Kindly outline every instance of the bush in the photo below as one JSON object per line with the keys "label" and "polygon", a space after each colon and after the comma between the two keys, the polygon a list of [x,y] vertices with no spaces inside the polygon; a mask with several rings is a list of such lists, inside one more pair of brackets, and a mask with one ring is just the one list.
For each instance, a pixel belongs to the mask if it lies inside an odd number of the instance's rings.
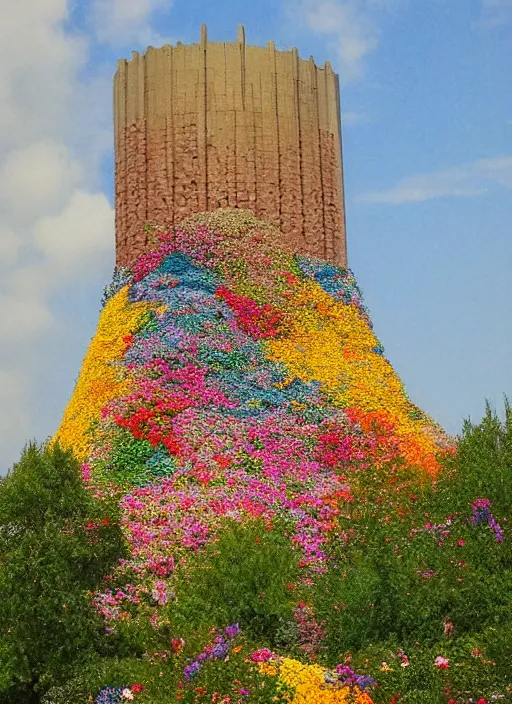
{"label": "bush", "polygon": [[299,576],[299,555],[293,548],[290,541],[277,526],[269,530],[263,520],[254,520],[242,525],[230,520],[220,533],[218,541],[197,556],[186,569],[177,575],[177,601],[171,605],[170,617],[175,633],[189,632],[194,629],[238,623],[247,637],[268,646],[276,645],[283,625],[293,621],[293,605],[297,598],[297,593],[289,588],[289,584],[295,584]]}
{"label": "bush", "polygon": [[[388,702],[393,693],[402,692],[401,702],[444,702],[442,694],[449,681],[453,699],[476,700],[501,692],[500,699],[510,697],[510,635],[512,627],[512,545],[507,524],[512,493],[512,412],[506,399],[504,424],[486,407],[486,415],[477,427],[466,421],[455,456],[445,459],[436,482],[414,479],[406,469],[389,466],[377,472],[373,469],[358,472],[351,484],[355,498],[341,525],[352,536],[347,546],[334,539],[331,548],[333,563],[316,585],[314,602],[316,617],[326,621],[326,660],[333,666],[350,651],[362,669],[366,668],[381,685],[374,695],[377,702]],[[479,498],[490,501],[487,516],[493,516],[501,531],[487,519],[476,523],[474,504]],[[437,653],[451,658],[449,674],[433,666]],[[411,660],[404,666],[398,653],[402,649]],[[392,665],[392,673],[380,669],[382,661]]]}
{"label": "bush", "polygon": [[78,659],[85,660],[99,645],[103,625],[90,604],[88,591],[96,588],[117,559],[126,554],[117,511],[112,504],[101,502],[88,492],[81,479],[79,463],[69,451],[64,451],[59,445],[38,447],[32,443],[24,450],[20,460],[0,483],[0,701],[37,701],[40,694],[51,686],[64,681]]}
{"label": "bush", "polygon": [[[48,689],[44,704],[69,704],[95,696],[106,684],[118,689],[138,681],[144,686],[136,701],[157,704],[179,699],[190,704],[214,693],[235,697],[244,689],[244,701],[264,703],[280,696],[279,682],[259,675],[246,657],[253,649],[268,647],[281,653],[303,656],[310,644],[303,630],[317,631],[316,653],[322,665],[333,667],[343,662],[375,679],[379,685],[370,692],[375,704],[437,704],[512,700],[511,656],[512,652],[512,547],[508,523],[512,490],[512,412],[507,400],[504,424],[488,409],[478,427],[466,422],[456,455],[446,460],[435,482],[398,463],[355,471],[349,476],[354,500],[343,507],[338,526],[345,539],[335,532],[328,550],[332,559],[327,571],[307,587],[301,580],[300,558],[279,519],[270,527],[264,520],[226,521],[215,542],[180,563],[168,581],[176,597],[158,609],[158,627],[150,625],[146,605],[118,624],[111,635],[102,642],[99,623],[86,598],[110,568],[122,546],[113,511],[109,525],[101,525],[107,508],[86,492],[79,478],[77,462],[59,449],[39,451],[31,445],[9,477],[0,486],[0,702],[37,701],[35,693]],[[239,624],[241,631],[227,657],[200,659],[219,632],[231,624]],[[473,521],[478,498],[488,501],[484,520]],[[184,671],[200,661],[202,666],[188,680]],[[443,666],[435,666],[439,655]]]}

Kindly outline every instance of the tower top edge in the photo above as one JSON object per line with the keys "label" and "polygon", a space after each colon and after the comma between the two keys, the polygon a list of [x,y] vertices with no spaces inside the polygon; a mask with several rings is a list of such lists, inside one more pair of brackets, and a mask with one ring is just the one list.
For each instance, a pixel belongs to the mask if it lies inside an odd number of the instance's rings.
{"label": "tower top edge", "polygon": [[297,47],[292,47],[289,49],[276,49],[274,40],[269,41],[266,46],[254,45],[246,44],[246,34],[244,25],[239,24],[237,28],[237,40],[229,42],[217,42],[208,40],[207,29],[206,24],[202,24],[200,28],[200,37],[199,42],[194,42],[186,44],[178,40],[175,45],[171,44],[166,44],[157,47],[149,46],[143,51],[133,51],[131,58],[122,58],[118,59],[117,64],[118,70],[121,68],[126,68],[126,65],[140,58],[144,58],[149,54],[153,52],[157,52],[181,49],[185,49],[191,47],[199,47],[206,50],[207,45],[213,46],[226,45],[241,45],[244,50],[256,48],[266,50],[271,49],[279,54],[289,54],[296,55],[299,61],[315,65],[317,69],[324,71],[335,73],[330,62],[325,61],[323,66],[316,64],[312,55],[307,59],[303,59],[299,56]]}

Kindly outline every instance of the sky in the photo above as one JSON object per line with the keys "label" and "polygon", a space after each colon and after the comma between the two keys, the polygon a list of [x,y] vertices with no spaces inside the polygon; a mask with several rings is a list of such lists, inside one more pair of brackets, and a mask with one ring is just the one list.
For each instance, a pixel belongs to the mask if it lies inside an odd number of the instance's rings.
{"label": "sky", "polygon": [[319,67],[328,59],[340,78],[349,265],[358,280],[386,355],[402,380],[410,398],[455,435],[461,432],[464,418],[478,424],[485,411],[486,398],[503,418],[503,394],[512,399],[512,310],[510,289],[512,258],[512,0],[260,0],[256,2],[216,0],[5,0],[0,1],[0,474],[5,474],[19,457],[26,441],[43,442],[56,431],[97,325],[103,288],[109,282],[114,265],[112,81],[118,58],[130,58],[132,51],[175,42],[198,43],[201,23],[207,23],[209,41],[236,41],[238,23],[245,26],[247,44],[264,46],[273,39],[279,51],[297,46],[301,59],[312,55]]}

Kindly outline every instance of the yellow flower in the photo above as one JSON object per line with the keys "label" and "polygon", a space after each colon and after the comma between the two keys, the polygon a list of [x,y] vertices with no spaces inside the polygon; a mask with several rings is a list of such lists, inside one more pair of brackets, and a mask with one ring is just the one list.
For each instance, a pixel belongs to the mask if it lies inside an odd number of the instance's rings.
{"label": "yellow flower", "polygon": [[324,669],[316,664],[307,665],[292,659],[284,658],[279,660],[279,669],[275,664],[259,663],[259,669],[262,674],[273,675],[279,671],[279,679],[285,684],[295,689],[294,695],[289,700],[291,704],[350,704],[372,704],[370,697],[356,688],[352,689],[341,685],[332,685],[325,682]]}
{"label": "yellow flower", "polygon": [[274,665],[270,665],[266,663],[259,663],[259,669],[262,674],[265,674],[271,676],[276,676],[277,674],[277,669]]}
{"label": "yellow flower", "polygon": [[127,285],[107,302],[100,316],[97,331],[90,344],[84,359],[74,391],[62,418],[61,425],[51,442],[59,440],[63,447],[72,448],[79,460],[83,461],[87,459],[91,445],[91,439],[87,433],[92,421],[99,419],[102,408],[111,400],[127,393],[132,383],[128,375],[123,376],[113,363],[122,359],[127,344],[122,339],[136,331],[141,316],[148,311],[155,309],[155,305],[144,303],[129,304]]}
{"label": "yellow flower", "polygon": [[436,456],[438,449],[429,419],[414,419],[410,415],[418,410],[407,397],[401,381],[388,361],[372,350],[379,345],[379,341],[361,315],[356,306],[334,301],[316,282],[307,281],[296,284],[287,305],[291,316],[287,335],[265,341],[265,347],[270,360],[284,364],[288,371],[288,376],[281,388],[291,382],[295,376],[305,382],[318,380],[335,408],[352,407],[368,413],[385,409],[394,426],[401,453],[408,463],[435,473],[438,466]]}

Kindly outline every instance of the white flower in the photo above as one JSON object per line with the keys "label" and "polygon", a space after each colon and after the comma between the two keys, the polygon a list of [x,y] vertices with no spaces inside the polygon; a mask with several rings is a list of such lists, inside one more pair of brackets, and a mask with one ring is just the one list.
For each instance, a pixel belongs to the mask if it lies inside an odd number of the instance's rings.
{"label": "white flower", "polygon": [[122,692],[121,696],[123,700],[134,700],[134,696],[132,692],[129,688],[125,688]]}

